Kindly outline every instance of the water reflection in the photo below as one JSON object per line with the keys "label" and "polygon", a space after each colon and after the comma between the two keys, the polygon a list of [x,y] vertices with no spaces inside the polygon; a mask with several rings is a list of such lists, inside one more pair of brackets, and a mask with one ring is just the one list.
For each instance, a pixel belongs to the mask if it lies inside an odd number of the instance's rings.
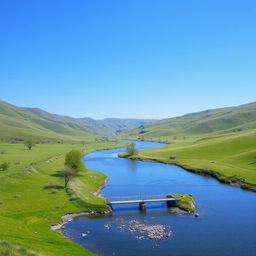
{"label": "water reflection", "polygon": [[134,161],[127,161],[127,168],[130,172],[132,174],[136,174],[137,166],[136,162]]}

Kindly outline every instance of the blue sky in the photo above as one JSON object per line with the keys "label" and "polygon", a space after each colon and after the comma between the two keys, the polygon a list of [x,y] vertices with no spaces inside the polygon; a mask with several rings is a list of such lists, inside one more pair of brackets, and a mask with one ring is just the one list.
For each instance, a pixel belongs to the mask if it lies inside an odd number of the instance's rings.
{"label": "blue sky", "polygon": [[234,0],[125,0],[35,0],[1,1],[0,14],[0,32],[1,36],[0,47],[0,99],[19,106],[38,107],[50,112],[78,117],[89,116],[95,118],[116,117],[155,118],[164,118],[207,109],[227,106],[238,105],[255,101],[256,87],[256,0]]}

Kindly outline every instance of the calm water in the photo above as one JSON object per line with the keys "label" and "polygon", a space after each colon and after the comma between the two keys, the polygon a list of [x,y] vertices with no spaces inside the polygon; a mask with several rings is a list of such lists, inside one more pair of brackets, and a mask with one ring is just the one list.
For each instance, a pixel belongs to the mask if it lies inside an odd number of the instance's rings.
{"label": "calm water", "polygon": [[[82,218],[68,223],[64,232],[67,237],[97,254],[106,256],[114,255],[129,256],[133,255],[178,256],[256,256],[256,193],[248,192],[230,186],[224,185],[213,179],[190,173],[179,167],[157,163],[134,161],[118,158],[117,153],[125,152],[125,148],[105,151],[100,151],[89,154],[84,159],[88,168],[105,173],[110,177],[108,185],[102,192],[103,196],[138,195],[150,194],[187,193],[193,195],[199,209],[200,217],[186,216],[168,214],[165,203],[147,204],[147,213],[144,215],[139,212],[137,205],[115,206],[112,217]],[[147,239],[141,240],[136,239],[136,233],[127,231],[127,223],[132,220],[137,220],[142,223],[153,224],[161,224],[171,226],[172,237],[159,241]],[[148,149],[162,146],[165,144],[148,142],[136,142],[138,149]],[[87,238],[81,238],[81,233],[91,231]]]}

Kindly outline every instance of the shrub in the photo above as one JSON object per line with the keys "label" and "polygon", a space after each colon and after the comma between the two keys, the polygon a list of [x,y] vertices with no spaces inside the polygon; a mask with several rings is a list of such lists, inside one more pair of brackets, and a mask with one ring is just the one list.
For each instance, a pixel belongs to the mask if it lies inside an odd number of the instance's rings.
{"label": "shrub", "polygon": [[15,195],[13,195],[12,198],[17,198],[15,199],[21,198],[21,195],[17,194]]}
{"label": "shrub", "polygon": [[71,168],[72,169],[76,169],[74,170],[81,171],[83,168],[84,170],[84,164],[82,160],[81,161],[82,153],[78,150],[72,150],[66,154],[65,161],[65,165]]}
{"label": "shrub", "polygon": [[36,144],[35,141],[28,139],[30,140],[26,140],[24,144],[24,145],[28,147],[29,150],[31,150],[33,146],[37,145]]}
{"label": "shrub", "polygon": [[10,164],[6,162],[5,162],[1,164],[0,167],[0,171],[6,171],[10,166]]}

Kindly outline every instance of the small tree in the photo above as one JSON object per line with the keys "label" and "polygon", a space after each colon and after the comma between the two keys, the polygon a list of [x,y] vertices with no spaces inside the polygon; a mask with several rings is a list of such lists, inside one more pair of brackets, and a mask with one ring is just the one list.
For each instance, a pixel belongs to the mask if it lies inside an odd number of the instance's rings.
{"label": "small tree", "polygon": [[131,145],[127,147],[127,153],[131,156],[136,154],[137,152],[137,150],[135,148],[135,143],[132,143]]}
{"label": "small tree", "polygon": [[31,150],[33,146],[37,145],[36,144],[35,141],[31,140],[26,140],[24,144],[24,145],[28,147],[29,150]]}
{"label": "small tree", "polygon": [[106,136],[105,136],[101,139],[104,141],[109,142],[109,138]]}
{"label": "small tree", "polygon": [[75,170],[78,171],[82,170],[84,168],[84,164],[81,159],[82,155],[83,156],[81,152],[78,150],[72,150],[66,154],[65,161],[65,165],[70,168]]}
{"label": "small tree", "polygon": [[1,164],[0,167],[0,171],[6,171],[10,166],[10,164],[6,162],[5,162]]}
{"label": "small tree", "polygon": [[67,188],[68,184],[73,178],[77,177],[78,173],[78,171],[72,168],[67,168],[65,169],[60,172],[61,176],[62,178],[63,176],[64,184],[65,188]]}

